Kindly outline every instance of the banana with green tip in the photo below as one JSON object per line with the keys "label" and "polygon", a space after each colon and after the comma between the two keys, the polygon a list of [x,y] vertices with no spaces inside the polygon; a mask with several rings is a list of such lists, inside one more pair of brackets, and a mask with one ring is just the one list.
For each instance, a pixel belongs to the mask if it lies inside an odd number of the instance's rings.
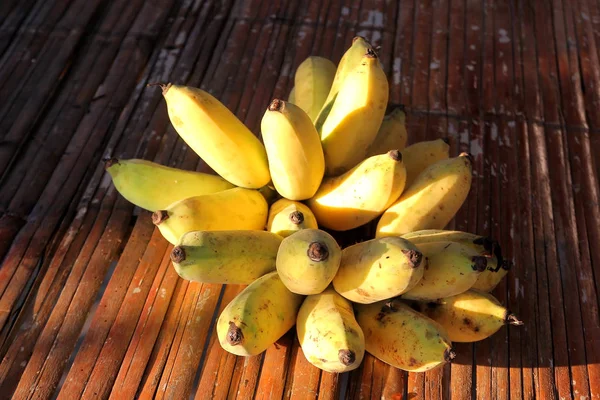
{"label": "banana with green tip", "polygon": [[338,270],[341,259],[341,250],[335,239],[327,232],[317,229],[304,229],[296,232],[284,239],[279,248],[276,261],[277,270],[283,282],[290,291],[298,294],[307,295],[320,293],[328,287]]}
{"label": "banana with green tip", "polygon": [[368,223],[379,216],[400,196],[404,189],[405,173],[401,151],[393,150],[385,154],[369,157],[341,176],[324,179],[318,191],[307,203],[315,215],[319,224],[324,227],[338,231],[346,231]]}
{"label": "banana with green tip", "polygon": [[397,300],[393,300],[367,304],[355,304],[356,318],[364,333],[366,346],[366,351],[382,361],[392,366],[406,371],[419,372],[431,370],[451,361],[455,356],[450,339],[438,323]]}
{"label": "banana with green tip", "polygon": [[283,238],[273,233],[264,231],[234,230],[232,231],[194,231],[183,234],[178,243],[173,249],[170,256],[174,267],[180,277],[187,280],[207,283],[230,284],[241,284],[246,285],[269,272],[274,271],[278,248]]}
{"label": "banana with green tip", "polygon": [[304,355],[309,362],[320,369],[334,373],[340,373],[354,370],[361,364],[365,350],[365,339],[362,330],[355,319],[351,303],[345,299],[330,287],[321,293],[307,296],[298,313],[296,325],[297,335]]}
{"label": "banana with green tip", "polygon": [[422,261],[422,254],[415,245],[408,241],[399,237],[387,237],[379,239],[375,239],[355,244],[342,250],[342,258],[339,269],[333,281],[333,285],[336,291],[349,300],[358,303],[372,303],[401,295],[416,286],[423,276],[424,268]]}
{"label": "banana with green tip", "polygon": [[443,160],[426,168],[418,177],[413,184],[406,189],[397,201],[386,210],[379,221],[377,227],[376,237],[401,235],[418,230],[429,229],[443,229],[454,217],[468,196],[471,186],[472,174],[471,157],[463,152],[459,157]]}
{"label": "banana with green tip", "polygon": [[294,79],[295,87],[294,99],[296,105],[306,112],[312,121],[315,121],[320,111],[328,96],[336,73],[336,65],[327,58],[315,56],[309,56],[297,67]]}
{"label": "banana with green tip", "polygon": [[117,191],[127,200],[139,207],[153,212],[165,208],[175,202],[189,197],[213,193],[233,188],[233,185],[219,176],[193,171],[189,171],[165,166],[149,161],[141,159],[120,159],[112,158],[105,161],[105,169],[110,175]]}
{"label": "banana with green tip", "polygon": [[297,314],[304,297],[293,293],[287,289],[276,272],[271,272],[257,279],[236,296],[225,308],[219,316],[216,326],[219,342],[224,350],[239,356],[252,356],[260,354],[285,334],[296,322]]}
{"label": "banana with green tip", "polygon": [[153,223],[157,225],[163,237],[172,244],[176,244],[184,233],[192,231],[243,230],[264,230],[268,214],[268,206],[266,201],[259,191],[241,188],[234,188],[220,192],[199,196],[192,197],[173,203],[165,209],[154,212],[152,216]]}
{"label": "banana with green tip", "polygon": [[441,299],[436,302],[414,304],[415,308],[440,324],[448,334],[449,339],[455,342],[473,342],[483,340],[494,334],[503,326],[507,324],[518,326],[523,324],[517,317],[500,304],[498,300],[490,294],[472,289],[460,294]]}
{"label": "banana with green tip", "polygon": [[402,295],[403,299],[421,300],[428,301],[451,296],[465,292],[473,286],[481,272],[485,270],[487,265],[487,258],[471,248],[455,242],[434,242],[418,244],[417,248],[423,253],[425,268],[422,279],[413,288]]}
{"label": "banana with green tip", "polygon": [[416,179],[423,170],[432,165],[438,162],[449,158],[449,152],[450,148],[448,140],[449,139],[444,138],[435,140],[418,142],[411,145],[402,150],[405,161],[407,172],[407,180],[406,187],[408,188]]}
{"label": "banana with green tip", "polygon": [[309,228],[318,229],[318,225],[315,217],[310,208],[302,203],[286,199],[280,199],[271,205],[267,223],[267,230],[283,237],[287,237],[297,231]]}
{"label": "banana with green tip", "polygon": [[405,149],[407,140],[407,132],[405,124],[405,114],[402,107],[395,107],[391,113],[385,116],[374,140],[367,151],[367,157],[379,154],[383,154],[390,150],[396,149],[402,151]]}

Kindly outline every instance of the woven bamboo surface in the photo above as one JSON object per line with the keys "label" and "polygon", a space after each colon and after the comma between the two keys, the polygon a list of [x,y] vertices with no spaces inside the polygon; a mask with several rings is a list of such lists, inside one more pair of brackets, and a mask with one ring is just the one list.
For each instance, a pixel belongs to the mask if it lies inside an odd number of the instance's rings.
{"label": "woven bamboo surface", "polygon": [[[600,165],[600,0],[405,0],[401,1],[281,0],[1,0],[0,13],[0,398],[29,399],[213,398],[374,399],[600,399],[600,211],[598,177]],[[209,170],[171,128],[160,91],[148,82],[171,82],[201,87],[217,96],[258,135],[261,116],[272,97],[288,97],[295,68],[307,55],[322,55],[337,62],[357,33],[382,46],[380,54],[390,82],[392,102],[406,105],[410,142],[448,135],[454,154],[469,150],[475,158],[472,193],[450,227],[495,236],[516,265],[494,294],[526,323],[522,328],[505,328],[483,343],[456,345],[458,356],[452,364],[429,373],[404,373],[368,356],[359,370],[337,376],[314,368],[304,358],[292,330],[261,356],[240,359],[223,351],[215,340],[214,318],[242,287],[191,283],[178,278],[168,259],[170,247],[153,226],[148,212],[136,209],[116,192],[100,161],[105,157],[142,158],[188,169]]]}

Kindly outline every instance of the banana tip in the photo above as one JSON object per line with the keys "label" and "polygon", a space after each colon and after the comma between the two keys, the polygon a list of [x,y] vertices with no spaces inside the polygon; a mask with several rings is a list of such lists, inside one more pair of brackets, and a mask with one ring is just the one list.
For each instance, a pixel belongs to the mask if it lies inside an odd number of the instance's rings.
{"label": "banana tip", "polygon": [[116,164],[120,163],[118,162],[120,161],[116,158],[112,157],[113,158],[107,158],[103,159],[105,170],[107,170]]}
{"label": "banana tip", "polygon": [[450,362],[456,358],[456,352],[451,348],[449,348],[445,350],[444,355],[444,359],[446,362]]}
{"label": "banana tip", "polygon": [[183,262],[186,258],[186,254],[185,249],[181,246],[177,246],[173,248],[173,249],[170,256],[171,260],[176,263],[180,263]]}
{"label": "banana tip", "polygon": [[376,59],[377,58],[377,54],[374,49],[370,48],[368,48],[366,53],[364,57]]}
{"label": "banana tip", "polygon": [[516,326],[521,326],[524,324],[523,321],[519,320],[517,316],[514,314],[508,311],[505,319],[505,323]]}
{"label": "banana tip", "polygon": [[273,99],[268,108],[269,111],[274,111],[281,112],[283,111],[285,107],[285,103],[283,100],[277,99]]}
{"label": "banana tip", "polygon": [[362,40],[366,42],[367,42],[366,38],[362,36],[359,35],[355,36],[352,40],[352,44],[353,44],[358,40]]}
{"label": "banana tip", "polygon": [[298,211],[295,211],[291,213],[290,212],[289,217],[290,221],[295,225],[300,225],[304,220],[304,216],[302,212]]}
{"label": "banana tip", "polygon": [[354,351],[347,349],[340,349],[338,353],[338,357],[341,362],[346,366],[349,366],[353,364],[356,360],[356,356]]}
{"label": "banana tip", "polygon": [[155,225],[159,225],[160,224],[164,221],[169,218],[168,212],[165,210],[158,210],[152,214],[152,220]]}
{"label": "banana tip", "polygon": [[500,267],[503,269],[508,271],[509,270],[514,266],[514,263],[511,261],[505,259],[504,258],[500,264]]}
{"label": "banana tip", "polygon": [[416,268],[420,266],[423,257],[422,253],[416,250],[402,250],[402,252],[408,259],[409,263],[412,268]]}
{"label": "banana tip", "polygon": [[459,157],[465,157],[469,160],[470,164],[472,164],[474,163],[474,159],[473,155],[467,152],[463,152],[459,154]]}
{"label": "banana tip", "polygon": [[163,96],[164,95],[165,95],[172,85],[171,83],[166,83],[168,84],[158,82],[154,82],[152,83],[148,83],[147,86],[149,87],[158,86],[161,88]]}
{"label": "banana tip", "polygon": [[229,324],[229,328],[226,337],[227,343],[228,343],[233,346],[239,345],[243,340],[244,336],[242,331],[234,322],[230,321]]}
{"label": "banana tip", "polygon": [[401,150],[391,150],[387,153],[389,156],[389,157],[398,162],[402,161],[402,153],[399,151]]}
{"label": "banana tip", "polygon": [[320,242],[312,242],[309,246],[307,252],[308,256],[312,261],[319,262],[323,261],[327,259],[329,255],[328,247],[324,243]]}
{"label": "banana tip", "polygon": [[448,145],[450,144],[450,140],[449,137],[444,137],[440,139]]}
{"label": "banana tip", "polygon": [[473,264],[472,266],[473,270],[477,271],[482,272],[486,269],[487,265],[487,258],[484,256],[474,256],[472,259]]}

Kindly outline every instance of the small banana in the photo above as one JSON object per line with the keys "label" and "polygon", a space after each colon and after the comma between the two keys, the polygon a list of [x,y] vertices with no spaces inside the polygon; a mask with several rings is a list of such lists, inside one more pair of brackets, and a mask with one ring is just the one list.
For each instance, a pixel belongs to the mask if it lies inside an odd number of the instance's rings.
{"label": "small banana", "polygon": [[276,262],[277,270],[283,282],[290,291],[298,294],[307,295],[320,293],[328,287],[338,270],[341,258],[341,249],[333,237],[326,232],[316,229],[304,229],[294,233],[283,240],[278,251]]}
{"label": "small banana", "polygon": [[284,199],[280,199],[271,205],[267,223],[267,230],[283,237],[286,237],[297,231],[309,228],[318,229],[316,218],[310,209],[302,203]]}
{"label": "small banana", "polygon": [[340,267],[333,281],[333,285],[336,291],[349,300],[359,303],[372,303],[400,295],[415,287],[422,278],[424,270],[422,262],[422,255],[418,248],[408,241],[399,237],[388,237],[361,242],[343,249]]}
{"label": "small banana", "polygon": [[292,88],[288,96],[288,102],[290,103],[294,103],[294,105],[296,100],[295,93],[295,87],[292,87]]}
{"label": "small banana", "polygon": [[309,56],[300,64],[296,70],[295,77],[295,104],[305,111],[311,119],[311,123],[316,119],[330,91],[336,72],[336,65],[326,58],[315,56]]}
{"label": "small banana", "polygon": [[376,136],[367,153],[367,157],[379,154],[383,154],[390,150],[396,149],[402,151],[404,150],[407,140],[407,132],[405,124],[405,113],[401,107],[397,107],[389,114],[385,116],[383,120]]}
{"label": "small banana", "polygon": [[345,79],[342,84],[331,109],[319,132],[325,157],[326,174],[330,176],[336,176],[350,169],[366,157],[368,148],[374,140],[381,125],[384,116],[389,94],[388,82],[385,74],[374,51],[368,50],[360,63]]}
{"label": "small banana", "polygon": [[218,100],[207,92],[197,88],[170,84],[162,86],[163,94],[167,104],[169,118],[175,129],[185,142],[216,172],[226,180],[237,186],[256,189],[266,185],[271,181],[265,148],[259,140],[229,109]]}
{"label": "small banana", "polygon": [[443,160],[425,169],[411,186],[407,188],[399,199],[384,212],[377,226],[376,237],[400,235],[419,230],[428,229],[443,229],[455,215],[466,199],[471,187],[472,171],[470,155],[462,153],[459,157]]}
{"label": "small banana", "polygon": [[195,231],[184,233],[178,243],[173,249],[170,256],[174,267],[180,277],[187,280],[207,283],[230,284],[249,284],[267,273],[275,270],[275,264],[278,248],[283,238],[270,232],[262,231],[236,230],[234,231]]}
{"label": "small banana", "polygon": [[315,215],[320,225],[337,231],[349,230],[365,224],[381,215],[401,194],[404,190],[405,170],[402,160],[402,154],[395,149],[386,154],[378,155],[368,158],[341,176],[329,178],[325,178],[315,196],[308,201],[309,206]]}
{"label": "small banana", "polygon": [[325,168],[323,152],[319,136],[308,115],[299,107],[291,103],[287,103],[282,100],[276,99],[271,102],[262,119],[261,124],[262,137],[267,152],[270,172],[273,184],[280,195],[291,200],[304,200],[313,196],[319,187],[323,177]]}
{"label": "small banana", "polygon": [[165,208],[175,202],[189,197],[218,192],[235,187],[231,183],[216,175],[167,167],[150,161],[139,159],[120,159],[113,158],[106,160],[105,168],[111,176],[114,186],[124,198],[139,207],[153,212]]}
{"label": "small banana", "polygon": [[313,365],[323,370],[334,373],[346,372],[356,369],[361,364],[365,350],[365,342],[364,335],[354,316],[351,303],[342,297],[330,287],[321,293],[306,297],[298,313],[296,325],[298,339],[305,357]]}
{"label": "small banana", "polygon": [[271,272],[257,279],[236,296],[225,308],[219,317],[216,328],[219,341],[224,350],[239,356],[253,356],[261,353],[283,336],[295,324],[298,311],[305,296],[294,294],[287,289],[276,272]]}
{"label": "small banana", "polygon": [[436,242],[432,243],[423,243],[416,246],[425,256],[424,265],[425,270],[422,278],[415,287],[402,295],[403,299],[422,300],[428,301],[451,296],[464,292],[472,287],[480,274],[487,267],[487,258],[479,255],[477,251],[455,242]]}
{"label": "small banana", "polygon": [[494,254],[495,249],[499,248],[498,243],[491,238],[466,232],[450,230],[426,229],[425,230],[413,231],[400,236],[409,240],[415,244],[427,243],[443,241],[450,241],[459,243],[470,247],[479,252],[479,254],[491,258]]}
{"label": "small banana", "polygon": [[192,231],[225,230],[264,230],[268,213],[268,206],[266,200],[258,191],[240,188],[233,188],[221,192],[188,198],[174,203],[165,209],[154,212],[152,216],[153,223],[157,225],[164,238],[172,244],[176,244],[184,233]]}
{"label": "small banana", "polygon": [[416,179],[423,170],[432,165],[438,162],[449,158],[449,152],[450,148],[448,140],[449,139],[443,138],[430,141],[426,141],[418,142],[407,147],[403,151],[407,172],[407,180],[406,187],[408,188]]}
{"label": "small banana", "polygon": [[406,371],[421,372],[433,369],[451,361],[455,356],[450,339],[439,324],[397,300],[393,300],[367,304],[355,304],[356,318],[364,333],[366,346],[366,351],[382,361],[392,366]]}
{"label": "small banana", "polygon": [[507,324],[519,326],[523,324],[517,317],[501,305],[499,301],[490,294],[472,289],[460,294],[441,299],[436,302],[414,304],[415,308],[440,324],[448,334],[449,339],[455,342],[473,342],[485,339],[497,332],[503,326]]}

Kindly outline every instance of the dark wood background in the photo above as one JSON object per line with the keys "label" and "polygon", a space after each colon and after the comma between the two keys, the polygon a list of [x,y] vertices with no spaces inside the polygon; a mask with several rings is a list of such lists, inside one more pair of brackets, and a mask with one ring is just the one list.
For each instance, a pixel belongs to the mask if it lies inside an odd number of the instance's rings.
{"label": "dark wood background", "polygon": [[[404,1],[268,0],[1,0],[0,13],[0,398],[33,398],[189,398],[315,398],[446,399],[600,399],[600,213],[598,183],[600,148],[600,2],[596,0],[410,0]],[[488,340],[472,345],[457,345],[458,359],[444,368],[423,374],[404,373],[367,356],[360,370],[338,376],[311,367],[300,353],[292,330],[262,356],[244,359],[224,353],[216,341],[212,321],[241,287],[189,283],[178,278],[168,259],[170,247],[153,226],[148,213],[135,208],[117,194],[102,166],[103,157],[143,158],[182,168],[207,170],[171,128],[159,88],[145,86],[150,82],[172,82],[202,87],[218,97],[258,134],[261,116],[272,97],[286,97],[292,86],[294,69],[308,54],[326,56],[337,62],[357,33],[382,46],[381,57],[391,84],[391,101],[406,105],[410,142],[449,135],[453,154],[467,150],[475,156],[475,178],[470,196],[450,227],[496,236],[516,266],[493,293],[525,321],[525,327],[504,329]]]}

